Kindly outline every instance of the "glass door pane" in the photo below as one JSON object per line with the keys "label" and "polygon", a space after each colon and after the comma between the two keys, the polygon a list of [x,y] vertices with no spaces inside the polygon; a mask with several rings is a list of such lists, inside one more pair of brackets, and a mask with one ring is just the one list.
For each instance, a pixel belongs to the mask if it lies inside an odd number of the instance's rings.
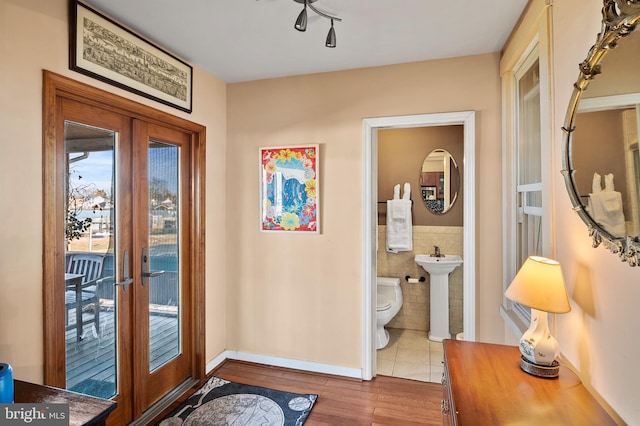
{"label": "glass door pane", "polygon": [[141,272],[141,284],[135,285],[135,310],[141,320],[135,324],[135,347],[133,362],[137,365],[135,381],[140,397],[134,407],[134,413],[143,412],[192,376],[190,321],[190,271],[191,247],[189,199],[190,153],[189,147],[190,135],[174,128],[134,120],[133,131],[134,138],[133,162],[136,166],[133,180],[140,183],[135,189],[133,202],[134,224],[134,250],[141,252],[141,256],[136,258],[135,270]]}
{"label": "glass door pane", "polygon": [[115,152],[117,140],[117,132],[65,121],[65,157],[66,161],[65,216],[65,315],[66,337],[66,388],[74,391],[103,398],[110,398],[116,395],[118,387],[116,369],[117,360],[116,317],[117,306],[114,289],[115,263],[114,255],[116,222],[115,211]]}
{"label": "glass door pane", "polygon": [[180,231],[179,150],[176,146],[150,140],[148,150],[148,197],[149,203],[148,246],[148,262],[144,266],[147,277],[143,278],[149,287],[149,367],[151,373],[166,364],[181,353],[180,324],[180,280]]}

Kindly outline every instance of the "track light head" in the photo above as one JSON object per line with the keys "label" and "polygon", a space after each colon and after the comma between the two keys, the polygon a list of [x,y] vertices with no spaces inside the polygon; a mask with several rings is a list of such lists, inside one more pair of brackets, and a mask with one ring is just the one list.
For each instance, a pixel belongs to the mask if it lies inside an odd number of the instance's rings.
{"label": "track light head", "polygon": [[336,37],[334,28],[333,23],[333,19],[331,19],[331,26],[327,36],[325,46],[331,48],[335,48],[336,46]]}
{"label": "track light head", "polygon": [[306,0],[305,0],[303,9],[298,16],[295,23],[294,28],[299,31],[303,32],[306,31],[307,23],[307,4]]}
{"label": "track light head", "polygon": [[334,27],[334,21],[342,21],[339,17],[330,15],[318,9],[311,4],[319,0],[293,0],[297,3],[304,3],[304,7],[298,16],[294,25],[295,29],[302,32],[306,31],[308,18],[307,15],[307,6],[318,15],[331,20],[331,27],[326,39],[325,46],[331,48],[336,48],[336,37]]}

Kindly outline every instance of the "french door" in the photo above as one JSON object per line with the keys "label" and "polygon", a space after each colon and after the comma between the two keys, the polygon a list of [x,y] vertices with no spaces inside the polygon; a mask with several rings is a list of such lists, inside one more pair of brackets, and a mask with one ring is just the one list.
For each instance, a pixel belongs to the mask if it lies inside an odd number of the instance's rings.
{"label": "french door", "polygon": [[[118,408],[110,417],[110,422],[123,425],[139,418],[151,407],[182,385],[200,380],[205,372],[202,357],[202,264],[201,242],[202,220],[200,214],[203,165],[200,158],[204,128],[174,118],[158,119],[157,113],[106,95],[108,102],[96,102],[92,89],[80,85],[73,96],[54,88],[55,96],[45,87],[45,110],[53,107],[52,116],[45,118],[45,232],[44,273],[45,317],[54,321],[45,321],[45,383],[118,402]],[[53,75],[52,85],[59,87],[71,82]],[[91,92],[86,98],[76,96],[84,90]],[[131,110],[122,110],[122,101]],[[47,126],[54,133],[48,137]]]}
{"label": "french door", "polygon": [[192,311],[189,285],[182,285],[189,282],[190,244],[183,231],[189,229],[188,203],[189,185],[189,135],[176,130],[135,120],[133,124],[134,134],[133,172],[134,176],[132,213],[133,227],[133,269],[138,271],[139,285],[134,285],[134,323],[131,328],[138,338],[134,338],[134,375],[139,390],[137,394],[143,408],[149,407],[161,397],[190,377],[190,318],[187,314]]}

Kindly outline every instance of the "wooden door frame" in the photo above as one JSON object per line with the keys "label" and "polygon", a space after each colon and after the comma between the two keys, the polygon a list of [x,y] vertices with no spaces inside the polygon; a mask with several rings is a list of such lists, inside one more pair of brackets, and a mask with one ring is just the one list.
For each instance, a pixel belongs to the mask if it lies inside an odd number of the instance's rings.
{"label": "wooden door frame", "polygon": [[191,352],[191,375],[201,382],[205,376],[205,190],[205,146],[206,128],[203,126],[49,71],[43,70],[43,320],[44,342],[44,384],[64,388],[66,384],[65,368],[58,368],[66,365],[64,309],[59,308],[64,306],[64,222],[61,215],[56,214],[62,207],[59,189],[64,183],[64,168],[57,159],[56,144],[60,130],[57,124],[60,113],[57,107],[59,99],[70,99],[151,123],[174,126],[191,135],[191,155],[189,161],[193,171],[193,179],[189,188],[193,197],[194,208],[188,212],[191,226],[187,231],[190,239],[191,263],[191,303],[192,309],[189,313],[192,325]]}

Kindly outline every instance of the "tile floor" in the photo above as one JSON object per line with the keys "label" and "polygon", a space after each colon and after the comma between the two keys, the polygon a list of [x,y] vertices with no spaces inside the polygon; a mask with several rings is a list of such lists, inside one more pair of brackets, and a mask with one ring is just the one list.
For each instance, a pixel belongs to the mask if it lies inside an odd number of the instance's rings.
{"label": "tile floor", "polygon": [[443,370],[443,350],[442,343],[429,341],[427,332],[412,330],[395,329],[389,328],[390,340],[386,347],[377,351],[377,374],[437,383],[441,382]]}

